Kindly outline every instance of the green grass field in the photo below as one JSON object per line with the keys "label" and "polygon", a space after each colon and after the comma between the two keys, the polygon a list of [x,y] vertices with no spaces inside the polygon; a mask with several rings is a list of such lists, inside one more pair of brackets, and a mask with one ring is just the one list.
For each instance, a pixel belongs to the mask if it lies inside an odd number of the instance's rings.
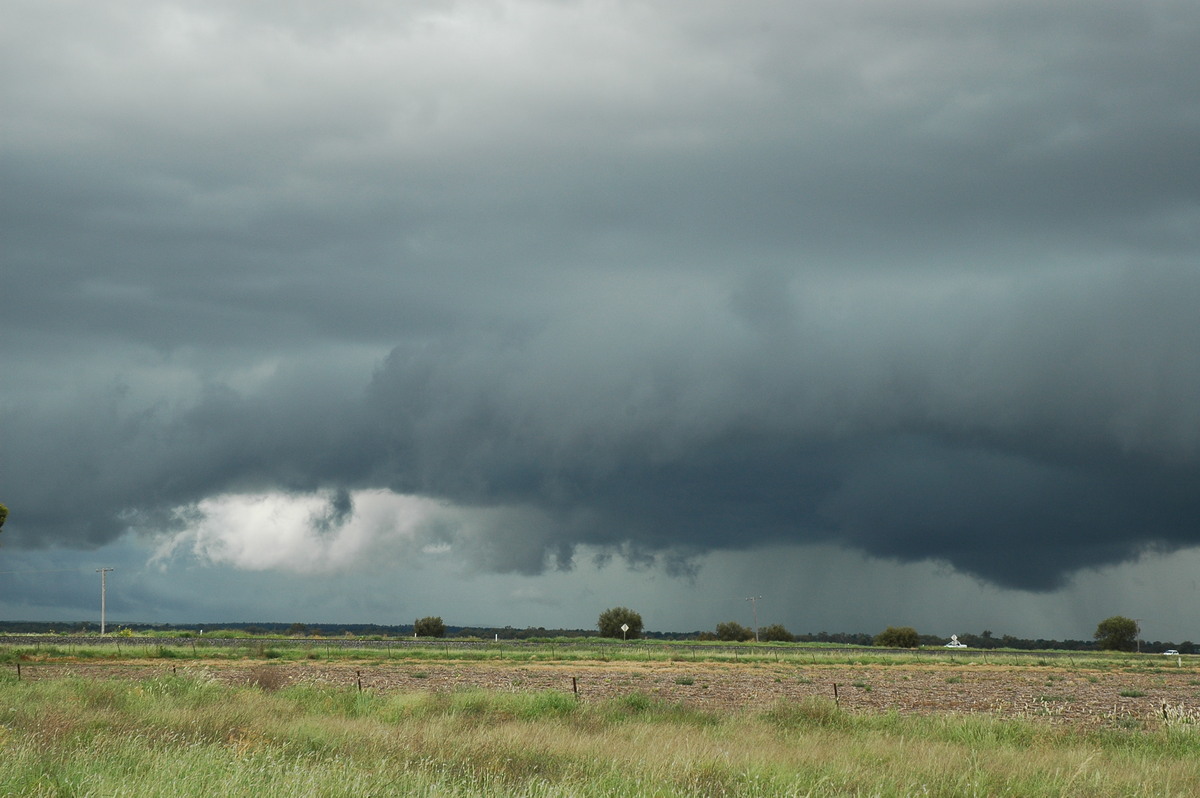
{"label": "green grass field", "polygon": [[174,674],[140,681],[67,678],[18,681],[13,671],[0,675],[0,795],[39,796],[684,796],[1189,796],[1200,794],[1200,728],[1186,712],[1151,727],[1075,730],[1030,719],[846,712],[829,701],[813,699],[752,711],[693,709],[635,693],[602,702],[580,702],[568,693],[378,693],[347,688],[222,684],[181,663]]}

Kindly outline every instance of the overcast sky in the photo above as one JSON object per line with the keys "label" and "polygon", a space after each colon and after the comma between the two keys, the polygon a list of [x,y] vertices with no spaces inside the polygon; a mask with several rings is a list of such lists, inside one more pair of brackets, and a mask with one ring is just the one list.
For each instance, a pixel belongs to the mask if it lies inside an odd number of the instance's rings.
{"label": "overcast sky", "polygon": [[653,630],[710,629],[723,620],[753,621],[747,596],[760,595],[759,620],[803,631],[871,631],[905,623],[925,632],[1085,638],[1112,613],[1141,618],[1148,639],[1200,640],[1200,149],[1200,12],[1194,2],[566,2],[3,2],[0,14],[0,499],[11,509],[0,554],[0,618],[74,620],[97,618],[100,567],[110,567],[109,618],[152,622],[271,621],[404,623],[434,613],[454,625],[591,627],[606,606],[631,605]]}

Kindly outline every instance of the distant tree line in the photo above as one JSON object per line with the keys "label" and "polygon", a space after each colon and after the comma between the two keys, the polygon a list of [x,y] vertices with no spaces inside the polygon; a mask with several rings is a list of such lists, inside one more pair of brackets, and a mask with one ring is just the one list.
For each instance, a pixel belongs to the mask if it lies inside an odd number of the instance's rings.
{"label": "distant tree line", "polygon": [[[154,624],[121,622],[121,626],[134,632],[165,631],[237,630],[247,634],[304,637],[327,637],[350,636],[369,638],[412,638],[414,631],[412,623],[393,625],[369,624],[319,624],[272,622],[232,622],[197,624]],[[978,633],[958,632],[958,640],[972,649],[1064,650],[1093,651],[1105,647],[1100,640],[1068,640],[1020,638],[1009,634],[995,635],[988,629]],[[561,629],[541,627],[468,627],[444,625],[444,636],[451,638],[515,640],[549,638],[596,637],[598,629]],[[761,642],[814,642],[851,646],[873,646],[878,634],[817,631],[792,635],[782,625],[775,624],[759,628]],[[734,621],[717,624],[724,637],[713,631],[663,632],[640,630],[639,637],[643,639],[733,641],[753,639],[753,630]],[[98,632],[98,623],[93,621],[52,622],[32,621],[0,621],[0,633],[16,634],[65,633],[87,634]],[[1155,653],[1174,648],[1183,654],[1200,654],[1200,645],[1187,640],[1181,642],[1141,640],[1139,648],[1144,652]],[[918,638],[920,646],[935,647],[944,645],[950,636],[919,634]]]}

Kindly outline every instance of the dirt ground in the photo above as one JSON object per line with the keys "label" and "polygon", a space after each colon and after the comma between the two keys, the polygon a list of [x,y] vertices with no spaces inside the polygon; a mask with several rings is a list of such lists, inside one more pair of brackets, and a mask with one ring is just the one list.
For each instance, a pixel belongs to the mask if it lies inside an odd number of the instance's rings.
{"label": "dirt ground", "polygon": [[297,683],[333,684],[381,692],[430,692],[479,688],[509,692],[554,690],[578,694],[582,701],[596,701],[637,693],[697,707],[725,710],[753,710],[813,696],[835,699],[845,709],[864,712],[939,713],[974,713],[1043,718],[1056,722],[1103,725],[1160,719],[1165,709],[1200,718],[1200,675],[1191,668],[1159,667],[1146,670],[1105,671],[1051,666],[1023,667],[985,664],[931,665],[821,665],[755,663],[615,662],[576,663],[424,662],[333,664],[320,662],[278,663],[217,661],[174,665],[160,661],[149,664],[26,664],[22,679],[59,678],[69,674],[98,678],[146,678],[176,669],[208,674],[212,678],[231,683],[255,683],[269,689]]}

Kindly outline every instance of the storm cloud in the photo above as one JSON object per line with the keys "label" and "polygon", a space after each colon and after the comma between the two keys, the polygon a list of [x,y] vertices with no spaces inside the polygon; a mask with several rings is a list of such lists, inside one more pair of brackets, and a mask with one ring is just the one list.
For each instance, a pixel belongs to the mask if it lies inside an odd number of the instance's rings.
{"label": "storm cloud", "polygon": [[1200,545],[1200,157],[1200,13],[1184,2],[1062,4],[692,3],[683,8],[617,2],[304,5],[282,10],[231,3],[168,3],[118,9],[65,1],[0,10],[0,267],[3,271],[0,497],[12,510],[5,534],[15,548],[103,546],[133,530],[155,542],[161,563],[181,551],[250,568],[350,567],[448,551],[479,569],[528,574],[571,567],[580,549],[685,574],[696,556],[802,543],[841,547],[886,560],[937,562],[1003,587],[1052,590],[1080,570]]}
{"label": "storm cloud", "polygon": [[[1134,556],[1149,545],[1178,546],[1195,543],[1197,414],[1193,402],[1200,378],[1193,356],[1200,328],[1194,320],[1199,284],[1187,274],[1141,272],[1102,274],[1091,288],[1043,280],[1001,295],[990,287],[941,292],[936,285],[806,291],[798,286],[784,328],[766,333],[740,320],[734,301],[702,303],[673,314],[690,322],[662,327],[678,300],[663,297],[653,321],[642,325],[604,304],[531,336],[394,350],[376,376],[371,392],[387,437],[393,489],[441,495],[462,503],[529,504],[569,516],[584,509],[595,517],[580,542],[708,549],[784,541],[838,541],[887,558],[937,558],[993,581],[1024,587],[1049,587],[1072,570]],[[610,336],[597,331],[599,317],[614,323]]]}

